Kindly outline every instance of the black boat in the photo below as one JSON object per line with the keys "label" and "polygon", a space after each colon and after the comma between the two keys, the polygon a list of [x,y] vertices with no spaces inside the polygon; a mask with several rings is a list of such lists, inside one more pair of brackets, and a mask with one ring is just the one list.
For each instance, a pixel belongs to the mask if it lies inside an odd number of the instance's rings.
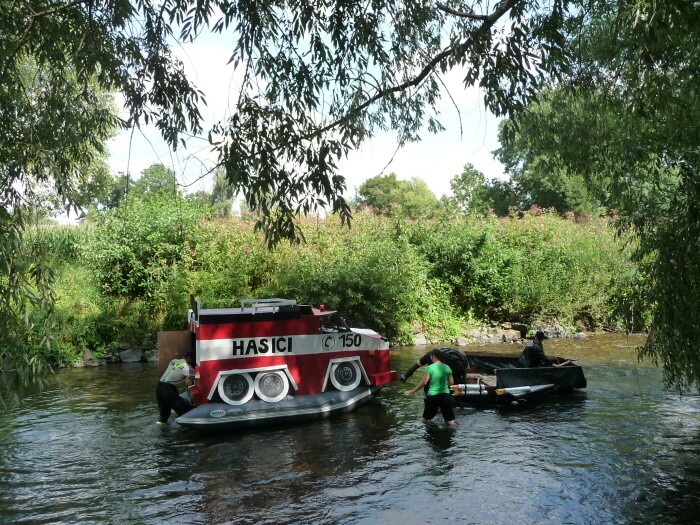
{"label": "black boat", "polygon": [[582,367],[567,359],[556,356],[549,359],[557,366],[532,368],[521,368],[517,367],[519,354],[464,352],[468,362],[467,383],[452,386],[454,400],[457,404],[480,405],[519,404],[529,399],[545,397],[554,394],[569,394],[575,389],[586,389],[587,383]]}

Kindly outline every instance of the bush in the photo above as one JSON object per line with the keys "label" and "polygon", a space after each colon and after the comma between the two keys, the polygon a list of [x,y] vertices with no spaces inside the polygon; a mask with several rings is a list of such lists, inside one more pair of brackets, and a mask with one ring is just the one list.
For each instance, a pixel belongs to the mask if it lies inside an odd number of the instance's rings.
{"label": "bush", "polygon": [[517,321],[526,322],[558,320],[570,325],[582,322],[589,330],[602,323],[619,323],[620,317],[611,294],[625,293],[634,277],[635,267],[621,249],[622,244],[616,240],[614,230],[604,218],[582,224],[546,211],[536,210],[504,218],[489,217],[483,218],[463,217],[445,223],[430,236],[413,234],[422,243],[417,247],[429,263],[430,276],[450,286],[452,299],[464,312],[484,321]]}
{"label": "bush", "polygon": [[197,239],[201,219],[200,208],[176,196],[157,195],[148,198],[129,199],[116,210],[98,214],[86,254],[88,262],[92,265],[104,295],[133,299],[144,298],[149,300],[162,299],[168,284],[177,274],[179,265],[183,259],[192,239]]}
{"label": "bush", "polygon": [[324,304],[333,309],[339,309],[352,325],[370,327],[396,342],[412,342],[411,322],[418,316],[418,298],[425,276],[412,247],[404,237],[395,237],[388,219],[374,216],[370,212],[357,214],[352,230],[348,230],[332,218],[314,226],[310,221],[303,226],[308,243],[301,246],[287,245],[279,247],[273,255],[278,263],[269,285],[259,290],[261,295],[281,295],[313,304]]}
{"label": "bush", "polygon": [[99,358],[108,348],[124,343],[147,348],[155,345],[157,330],[184,329],[190,294],[199,296],[205,307],[235,306],[244,298],[283,297],[340,310],[351,325],[372,327],[395,343],[412,343],[413,327],[419,327],[433,343],[447,341],[463,334],[469,323],[520,321],[528,323],[556,320],[565,325],[591,329],[606,323],[628,328],[632,312],[638,330],[649,316],[642,298],[632,292],[637,271],[604,219],[581,223],[539,210],[505,218],[455,216],[432,221],[405,221],[359,212],[349,230],[335,218],[298,221],[308,243],[284,244],[270,251],[247,219],[204,220],[197,208],[172,197],[125,203],[118,211],[105,214],[92,226],[40,229],[32,233],[33,247],[51,247],[57,269],[55,291],[57,298],[55,311],[33,309],[31,331],[18,320],[10,337],[21,341],[27,357],[44,355],[61,367],[76,362],[88,348]]}

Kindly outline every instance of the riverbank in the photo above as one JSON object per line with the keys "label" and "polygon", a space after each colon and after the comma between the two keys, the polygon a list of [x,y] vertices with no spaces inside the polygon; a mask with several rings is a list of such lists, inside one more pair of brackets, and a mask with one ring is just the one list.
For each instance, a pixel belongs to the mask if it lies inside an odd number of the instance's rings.
{"label": "riverbank", "polygon": [[[449,346],[462,350],[476,345],[487,346],[493,349],[512,349],[519,352],[529,339],[519,331],[512,329],[496,329],[484,327],[480,329],[475,329],[469,336],[461,337],[450,341],[428,342],[423,334],[417,334],[414,343],[408,346],[424,347],[429,346]],[[80,360],[76,360],[72,365],[73,368],[102,366],[121,363],[158,363],[157,349],[147,349],[133,348],[123,345],[108,352],[101,358],[96,358],[88,349]],[[596,339],[610,333],[602,332],[579,332],[572,334],[564,334],[539,326],[535,329],[543,329],[549,338],[549,343],[559,340],[585,341],[590,338]],[[635,341],[646,336],[643,333],[631,334]],[[408,345],[400,345],[404,347]]]}
{"label": "riverbank", "polygon": [[632,292],[636,269],[607,219],[592,219],[584,223],[543,211],[503,218],[454,215],[423,221],[398,220],[358,211],[350,230],[334,219],[298,221],[308,242],[301,245],[281,244],[270,251],[248,218],[210,221],[191,208],[183,209],[167,203],[145,205],[137,203],[76,227],[38,228],[26,237],[30,247],[47,256],[56,271],[54,286],[56,302],[54,310],[32,310],[32,332],[16,342],[43,356],[55,367],[125,360],[152,359],[158,330],[184,330],[190,294],[198,296],[205,308],[234,306],[243,297],[282,297],[339,310],[350,325],[372,327],[395,344],[464,344],[470,341],[517,341],[542,328],[558,337],[600,331],[603,327],[644,329],[644,311]]}

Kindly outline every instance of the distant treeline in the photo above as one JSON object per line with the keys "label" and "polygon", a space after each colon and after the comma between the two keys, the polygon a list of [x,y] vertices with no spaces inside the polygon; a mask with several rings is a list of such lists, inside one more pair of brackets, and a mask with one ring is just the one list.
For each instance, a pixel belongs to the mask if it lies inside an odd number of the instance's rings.
{"label": "distant treeline", "polygon": [[[506,218],[466,216],[460,213],[423,220],[396,219],[363,211],[357,212],[349,229],[333,217],[299,220],[307,242],[300,244],[282,244],[269,251],[261,235],[253,232],[253,219],[208,219],[197,204],[183,199],[164,196],[124,202],[118,209],[101,213],[80,226],[37,227],[26,235],[27,248],[55,268],[55,309],[33,309],[33,325],[52,328],[18,343],[29,355],[40,353],[56,366],[67,366],[80,360],[87,349],[98,358],[111,348],[124,344],[145,348],[154,347],[158,330],[184,329],[190,294],[200,297],[203,307],[237,306],[242,298],[281,297],[340,310],[352,325],[372,327],[397,344],[412,344],[414,333],[421,331],[431,342],[445,342],[465,334],[470,328],[507,322],[556,322],[573,330],[598,330],[604,327],[644,329],[646,310],[632,292],[636,269],[606,218],[591,219],[583,223],[543,210],[516,213]],[[51,337],[48,346],[39,337]]]}

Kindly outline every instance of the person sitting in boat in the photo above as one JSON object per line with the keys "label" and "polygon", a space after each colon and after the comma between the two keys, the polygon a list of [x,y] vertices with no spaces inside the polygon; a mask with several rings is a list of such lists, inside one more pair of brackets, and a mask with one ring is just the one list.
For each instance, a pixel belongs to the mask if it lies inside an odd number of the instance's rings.
{"label": "person sitting in boat", "polygon": [[430,386],[425,401],[424,409],[421,421],[426,423],[434,418],[439,408],[445,421],[450,427],[455,425],[455,417],[452,405],[452,399],[450,395],[450,386],[454,384],[454,379],[451,368],[441,361],[443,354],[440,349],[434,349],[429,353],[432,363],[426,368],[424,376],[420,384],[413,388],[404,391],[404,395],[410,395],[418,391],[422,387]]}
{"label": "person sitting in boat", "polygon": [[552,361],[546,357],[543,347],[543,340],[549,338],[541,331],[537,331],[535,334],[533,339],[527,344],[519,358],[518,365],[521,368],[549,367],[554,366]]}
{"label": "person sitting in boat", "polygon": [[156,397],[159,410],[159,418],[156,424],[166,424],[173,409],[180,416],[184,414],[193,408],[191,404],[181,397],[178,392],[178,386],[184,383],[189,386],[195,374],[194,366],[196,364],[194,351],[189,350],[185,352],[185,359],[175,359],[171,360],[167,368],[161,377],[156,389]]}
{"label": "person sitting in boat", "polygon": [[[455,383],[466,383],[466,376],[468,365],[466,356],[453,348],[447,347],[443,347],[438,349],[441,353],[441,362],[449,366],[452,371],[454,377]],[[413,375],[414,372],[423,366],[430,365],[432,361],[431,357],[432,351],[425,354],[405,372],[400,377],[401,381],[404,382]]]}

